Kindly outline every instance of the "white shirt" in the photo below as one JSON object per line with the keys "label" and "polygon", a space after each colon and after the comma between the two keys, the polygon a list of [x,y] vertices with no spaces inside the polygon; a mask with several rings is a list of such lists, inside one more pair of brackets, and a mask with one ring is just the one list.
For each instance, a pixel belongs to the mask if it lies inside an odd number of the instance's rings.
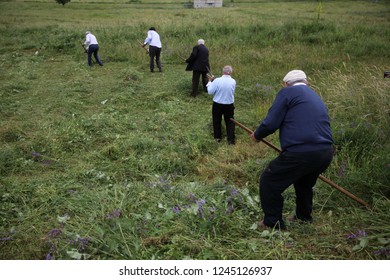
{"label": "white shirt", "polygon": [[224,75],[218,78],[217,78],[212,82],[210,82],[206,85],[207,87],[208,94],[213,95],[214,95],[213,100],[215,102],[221,104],[233,104],[234,102],[234,94],[236,86],[236,81],[229,75]]}
{"label": "white shirt", "polygon": [[84,43],[84,45],[88,45],[87,46],[94,44],[98,44],[97,40],[95,36],[92,34],[90,33],[86,35],[86,39]]}
{"label": "white shirt", "polygon": [[162,47],[159,34],[155,31],[153,30],[149,30],[147,33],[147,37],[144,42],[145,45],[148,44],[151,46],[154,46],[160,48]]}

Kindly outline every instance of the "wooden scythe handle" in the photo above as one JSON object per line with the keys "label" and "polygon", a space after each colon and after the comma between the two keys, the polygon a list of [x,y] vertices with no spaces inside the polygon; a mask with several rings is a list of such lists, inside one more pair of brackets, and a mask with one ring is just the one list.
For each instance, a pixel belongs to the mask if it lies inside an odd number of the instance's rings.
{"label": "wooden scythe handle", "polygon": [[[365,202],[351,193],[340,186],[336,184],[330,180],[321,175],[319,175],[318,179],[320,179],[331,186],[335,188],[360,204],[368,208],[369,209],[371,209],[371,206],[370,206]],[[243,129],[252,135],[253,131],[234,119],[232,117],[230,120]],[[265,144],[273,149],[281,154],[281,150],[277,147],[271,143],[261,138],[261,142],[265,143]]]}

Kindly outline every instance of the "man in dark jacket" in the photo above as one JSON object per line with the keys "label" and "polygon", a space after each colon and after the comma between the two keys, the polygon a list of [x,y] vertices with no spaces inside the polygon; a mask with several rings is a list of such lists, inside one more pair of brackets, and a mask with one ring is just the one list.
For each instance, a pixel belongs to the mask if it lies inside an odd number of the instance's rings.
{"label": "man in dark jacket", "polygon": [[204,44],[205,43],[203,39],[199,39],[197,43],[199,43],[193,49],[191,54],[189,58],[187,58],[185,62],[189,64],[187,66],[185,71],[193,71],[192,82],[192,89],[191,96],[195,97],[198,92],[198,88],[200,77],[202,77],[202,81],[203,91],[207,93],[207,88],[206,86],[208,82],[207,74],[210,68],[209,61],[209,52],[207,48]]}
{"label": "man in dark jacket", "polygon": [[295,215],[291,219],[312,223],[312,211],[313,189],[319,175],[327,169],[331,162],[333,155],[333,141],[327,107],[313,89],[309,87],[305,73],[300,70],[291,70],[283,79],[285,87],[279,91],[266,117],[250,137],[257,142],[279,129],[279,137],[282,150],[281,154],[269,163],[260,178],[260,200],[262,209],[264,213],[264,218],[259,224],[263,226],[274,227],[285,229],[285,224],[282,217],[283,205],[283,199],[282,194],[290,185],[294,186],[296,197],[296,204]]}

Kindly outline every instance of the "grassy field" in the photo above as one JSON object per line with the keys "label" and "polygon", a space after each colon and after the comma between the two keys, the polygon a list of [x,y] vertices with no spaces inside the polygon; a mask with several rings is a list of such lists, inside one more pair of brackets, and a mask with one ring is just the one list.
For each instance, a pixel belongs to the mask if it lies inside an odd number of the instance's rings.
{"label": "grassy field", "polygon": [[[384,78],[384,71],[390,71],[390,1],[225,1],[224,8],[195,10],[183,7],[187,1],[79,1],[73,0],[64,6],[51,1],[0,1],[0,178],[0,259],[243,259],[311,259],[389,259],[390,255],[390,128],[390,78]],[[291,69],[302,69],[307,73],[311,85],[328,105],[338,152],[325,176],[371,205],[369,210],[320,180],[315,187],[314,224],[289,224],[286,232],[259,230],[255,224],[262,217],[258,195],[258,181],[261,170],[277,154],[265,145],[253,143],[246,132],[237,127],[237,145],[213,142],[211,116],[211,97],[202,92],[197,98],[190,97],[191,72],[185,72],[185,62],[198,38],[204,38],[210,51],[211,72],[218,77],[224,64],[232,64],[237,83],[235,119],[254,130],[264,116],[281,86],[282,77]],[[163,73],[149,73],[147,54],[139,46],[150,26],[155,26],[161,36],[163,45]],[[86,56],[81,47],[86,29],[97,35],[103,67],[88,67]],[[294,193],[290,189],[285,192],[285,217],[294,211]],[[276,134],[266,139],[278,146],[278,138]]]}

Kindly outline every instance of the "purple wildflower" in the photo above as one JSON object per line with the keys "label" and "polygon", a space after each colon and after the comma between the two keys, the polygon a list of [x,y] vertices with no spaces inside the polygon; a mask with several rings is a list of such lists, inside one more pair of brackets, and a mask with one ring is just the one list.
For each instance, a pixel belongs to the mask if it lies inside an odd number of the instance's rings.
{"label": "purple wildflower", "polygon": [[390,248],[383,248],[379,250],[373,252],[373,254],[378,255],[390,255]]}
{"label": "purple wildflower", "polygon": [[233,204],[231,203],[229,203],[228,206],[228,208],[225,213],[227,214],[231,214],[234,210]]}
{"label": "purple wildflower", "polygon": [[235,188],[231,189],[230,194],[232,196],[236,196],[238,193],[237,189],[233,189]]}
{"label": "purple wildflower", "polygon": [[50,254],[52,253],[49,253],[47,254],[45,259],[48,260],[55,260],[55,257]]}
{"label": "purple wildflower", "polygon": [[189,199],[194,202],[196,202],[196,200],[197,200],[195,195],[192,193],[189,194]]}
{"label": "purple wildflower", "polygon": [[198,206],[199,207],[203,207],[203,205],[207,202],[203,199],[197,201],[196,202]]}
{"label": "purple wildflower", "polygon": [[12,237],[3,237],[5,238],[0,238],[0,241],[7,241],[12,240]]}
{"label": "purple wildflower", "polygon": [[78,237],[74,240],[68,240],[68,244],[77,246],[78,251],[83,252],[85,251],[88,245],[91,240],[91,238],[89,237],[83,238],[79,236],[76,236]]}
{"label": "purple wildflower", "polygon": [[62,232],[62,229],[58,228],[54,228],[56,229],[52,229],[48,234],[48,237],[51,238],[55,238],[60,236]]}
{"label": "purple wildflower", "polygon": [[181,207],[180,206],[176,206],[172,208],[172,211],[177,214],[181,212]]}
{"label": "purple wildflower", "polygon": [[198,207],[198,212],[202,219],[203,217],[204,219],[204,212],[203,205],[207,202],[203,199],[196,201],[196,203]]}
{"label": "purple wildflower", "polygon": [[162,176],[159,176],[159,181],[163,184],[167,183],[167,179]]}
{"label": "purple wildflower", "polygon": [[84,252],[86,249],[91,239],[91,238],[88,237],[84,238],[79,237],[77,238],[77,242],[79,249],[79,251]]}
{"label": "purple wildflower", "polygon": [[119,218],[121,214],[121,212],[119,208],[115,209],[114,209],[112,213],[107,214],[107,219],[110,219]]}
{"label": "purple wildflower", "polygon": [[363,230],[356,230],[358,231],[354,234],[351,234],[347,236],[347,239],[353,239],[367,236],[367,233]]}

